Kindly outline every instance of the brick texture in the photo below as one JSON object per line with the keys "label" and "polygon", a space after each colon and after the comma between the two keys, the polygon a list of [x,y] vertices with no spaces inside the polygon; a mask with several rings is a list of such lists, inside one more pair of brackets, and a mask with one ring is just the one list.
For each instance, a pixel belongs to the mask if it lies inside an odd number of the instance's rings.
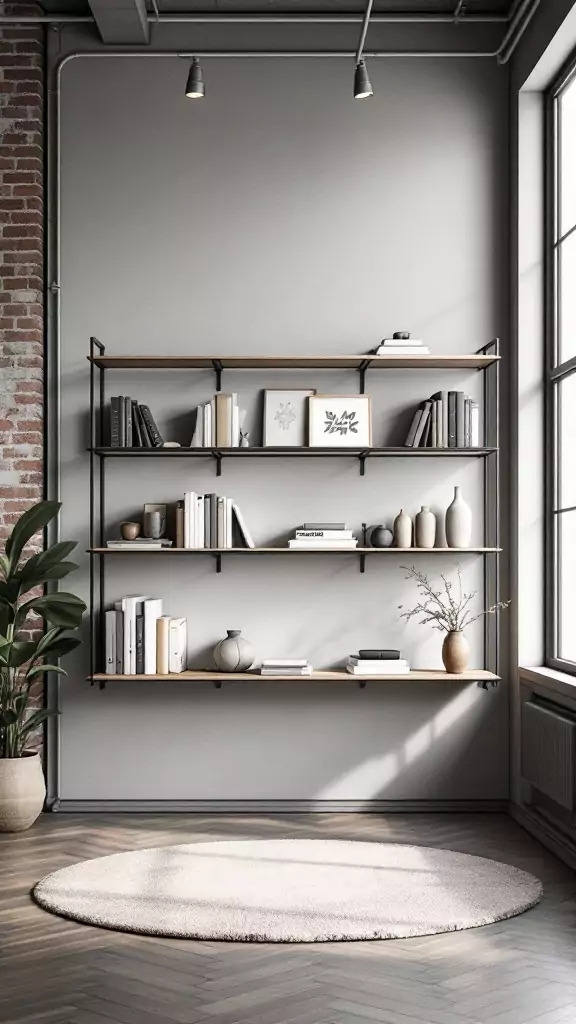
{"label": "brick texture", "polygon": [[[44,29],[39,26],[2,25],[0,29],[0,549],[20,513],[43,496],[43,261]],[[34,4],[1,4],[2,13],[8,15],[33,15],[41,12]]]}

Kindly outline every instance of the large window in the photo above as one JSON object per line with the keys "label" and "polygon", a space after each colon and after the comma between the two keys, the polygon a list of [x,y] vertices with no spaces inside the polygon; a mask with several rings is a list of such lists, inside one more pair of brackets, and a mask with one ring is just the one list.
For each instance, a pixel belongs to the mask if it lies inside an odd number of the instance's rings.
{"label": "large window", "polygon": [[547,539],[547,663],[576,675],[576,59],[557,81],[548,96],[547,168],[548,180],[547,248],[547,356],[546,379],[547,433],[546,461]]}

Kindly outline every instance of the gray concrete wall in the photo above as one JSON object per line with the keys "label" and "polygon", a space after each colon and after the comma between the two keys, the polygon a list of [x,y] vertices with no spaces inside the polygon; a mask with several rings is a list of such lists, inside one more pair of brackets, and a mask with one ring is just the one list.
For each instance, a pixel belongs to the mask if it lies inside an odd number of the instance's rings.
{"label": "gray concrete wall", "polygon": [[[507,343],[507,75],[490,60],[375,61],[369,67],[376,96],[365,104],[352,101],[350,61],[206,60],[207,99],[193,104],[183,98],[186,66],[175,58],[72,59],[62,72],[62,536],[88,541],[87,340],[94,333],[114,353],[278,354],[363,352],[395,329],[408,328],[439,353],[471,352],[497,334]],[[487,694],[472,686],[410,684],[377,686],[228,684],[221,690],[158,682],[115,684],[100,692],[85,684],[86,651],[61,686],[61,796],[66,799],[465,799],[506,797],[508,790],[507,693]],[[261,558],[228,558],[219,577],[210,558],[115,562],[108,571],[107,598],[138,591],[164,597],[167,613],[188,615],[190,665],[202,666],[226,628],[242,628],[260,657],[298,654],[321,666],[337,664],[360,645],[399,645],[415,667],[440,667],[440,633],[400,621],[398,605],[415,598],[396,557],[370,565],[361,577],[356,560]],[[479,462],[437,460],[372,462],[364,479],[348,460],[228,462],[219,481],[208,462],[111,462],[108,468],[108,529],[136,513],[144,501],[177,500],[187,488],[235,496],[259,544],[274,543],[305,519],[343,518],[350,526],[392,520],[401,506],[414,515],[423,502],[442,512],[459,482],[475,512],[474,544],[482,541],[482,470]],[[164,432],[187,441],[195,405],[214,393],[213,375],[206,373],[109,375],[108,394],[128,393],[150,404]],[[411,406],[440,387],[461,387],[479,396],[481,375],[398,373],[370,377],[376,444],[401,441]],[[257,434],[260,389],[292,385],[344,393],[358,389],[355,374],[235,374],[225,375],[224,388],[239,391]],[[454,557],[418,556],[417,564],[434,575],[454,568]],[[467,587],[481,587],[482,560],[462,556]],[[473,665],[482,662],[481,626],[470,629]],[[87,593],[87,562],[84,556],[76,587]]]}

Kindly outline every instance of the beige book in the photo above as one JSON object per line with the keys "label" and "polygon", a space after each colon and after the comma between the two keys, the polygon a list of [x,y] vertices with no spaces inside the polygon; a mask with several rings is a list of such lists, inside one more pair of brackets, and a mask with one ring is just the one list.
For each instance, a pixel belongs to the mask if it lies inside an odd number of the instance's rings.
{"label": "beige book", "polygon": [[184,548],[184,508],[182,502],[178,502],[176,509],[176,548]]}
{"label": "beige book", "polygon": [[169,634],[170,616],[164,615],[157,619],[156,624],[156,671],[160,674],[168,674],[169,670]]}
{"label": "beige book", "polygon": [[232,400],[231,395],[219,393],[216,396],[216,446],[221,447],[231,447],[232,442],[231,433],[231,414]]}

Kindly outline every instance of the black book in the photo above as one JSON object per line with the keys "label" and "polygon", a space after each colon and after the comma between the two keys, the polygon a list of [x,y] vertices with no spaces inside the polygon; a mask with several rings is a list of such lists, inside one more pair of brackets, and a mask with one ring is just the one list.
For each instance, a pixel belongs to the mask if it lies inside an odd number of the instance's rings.
{"label": "black book", "polygon": [[146,405],[140,405],[139,407],[143,419],[154,447],[161,447],[163,444],[163,439],[158,429],[148,406]]}
{"label": "black book", "polygon": [[125,445],[128,449],[132,447],[132,401],[129,397],[125,397],[124,400],[125,434]]}
{"label": "black book", "polygon": [[142,447],[147,448],[154,447],[151,440],[145,423],[141,413],[140,407],[136,403],[135,411],[139,426],[142,443]]}
{"label": "black book", "polygon": [[120,447],[120,421],[121,401],[121,397],[112,397],[110,401],[110,443],[111,447]]}
{"label": "black book", "polygon": [[214,492],[205,496],[205,517],[209,524],[209,542],[208,547],[213,548],[217,547],[217,496]]}
{"label": "black book", "polygon": [[400,651],[392,649],[362,649],[353,657],[357,657],[361,660],[400,660]]}
{"label": "black book", "polygon": [[143,614],[138,614],[136,618],[136,674],[144,674],[144,618]]}
{"label": "black book", "polygon": [[463,392],[459,391],[456,394],[456,447],[460,448],[465,447],[465,396]]}
{"label": "black book", "polygon": [[141,448],[144,447],[140,427],[138,416],[138,404],[134,399],[132,402],[132,437],[133,447],[137,447]]}
{"label": "black book", "polygon": [[123,396],[118,396],[119,410],[119,447],[126,447],[126,432],[125,413],[124,408],[125,400]]}
{"label": "black book", "polygon": [[426,424],[419,443],[419,447],[428,447],[430,438],[432,421],[432,409],[430,409],[427,418]]}
{"label": "black book", "polygon": [[457,403],[457,392],[451,390],[448,394],[448,447],[456,447],[456,427],[457,415],[456,411]]}

